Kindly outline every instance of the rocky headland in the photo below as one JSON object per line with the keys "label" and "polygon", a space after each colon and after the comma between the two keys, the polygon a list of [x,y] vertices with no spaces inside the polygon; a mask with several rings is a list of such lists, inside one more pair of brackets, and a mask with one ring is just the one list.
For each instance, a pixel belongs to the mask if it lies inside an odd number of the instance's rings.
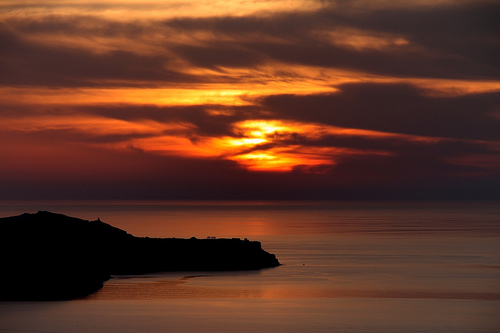
{"label": "rocky headland", "polygon": [[211,271],[234,270],[252,270],[279,266],[279,263],[275,256],[262,249],[260,242],[236,239],[189,239],[136,237],[123,230],[97,220],[89,221],[50,212],[41,211],[35,214],[25,214],[0,219],[1,282],[0,287],[0,300],[62,300],[83,297],[100,289],[105,281],[113,275],[128,275],[167,271]]}

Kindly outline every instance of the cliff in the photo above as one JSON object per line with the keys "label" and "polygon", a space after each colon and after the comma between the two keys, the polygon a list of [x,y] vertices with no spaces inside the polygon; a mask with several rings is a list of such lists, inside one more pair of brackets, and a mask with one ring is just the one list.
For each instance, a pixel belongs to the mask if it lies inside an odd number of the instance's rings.
{"label": "cliff", "polygon": [[137,274],[162,271],[201,271],[258,269],[278,266],[279,262],[274,255],[263,250],[259,242],[235,239],[202,239],[144,238],[136,237],[100,221],[89,221],[48,212],[39,212],[35,214],[24,214],[12,217],[0,218],[0,246],[2,274],[0,288],[0,300],[44,300],[71,299],[85,296],[100,289],[105,281],[112,275],[121,274]]}

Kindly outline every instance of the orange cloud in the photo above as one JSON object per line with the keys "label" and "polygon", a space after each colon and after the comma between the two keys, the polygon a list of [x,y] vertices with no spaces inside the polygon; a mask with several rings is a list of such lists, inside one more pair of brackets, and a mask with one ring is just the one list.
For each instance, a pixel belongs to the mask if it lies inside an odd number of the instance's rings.
{"label": "orange cloud", "polygon": [[223,158],[235,161],[247,169],[257,171],[289,171],[299,165],[309,166],[324,165],[334,165],[337,157],[348,155],[386,155],[390,153],[382,151],[354,149],[331,147],[316,147],[294,141],[294,136],[298,135],[309,140],[319,140],[328,135],[380,137],[391,137],[395,135],[391,134],[363,130],[339,128],[331,126],[274,120],[251,120],[233,124],[234,136],[216,137],[199,137],[191,138],[181,135],[166,135],[134,139],[128,142],[112,145],[116,148],[125,148],[131,145],[142,150],[162,155],[174,155],[187,157]]}
{"label": "orange cloud", "polygon": [[[225,175],[232,169],[238,178],[242,171],[267,184],[267,177],[284,179],[302,173],[314,177],[323,171],[335,182],[339,171],[351,182],[364,183],[374,179],[387,181],[410,178],[416,173],[435,178],[456,172],[498,175],[498,131],[500,87],[496,32],[491,23],[491,16],[499,7],[491,1],[417,0],[400,2],[363,0],[357,1],[288,0],[185,1],[93,0],[23,2],[7,0],[0,2],[2,69],[0,77],[0,133],[6,143],[2,149],[9,158],[3,159],[0,171],[10,170],[19,179],[38,166],[54,177],[58,177],[60,164],[72,174],[91,173],[86,165],[94,164],[92,176],[99,175],[99,160],[113,167],[131,163],[113,163],[110,157],[133,161],[144,158],[148,167],[172,164],[172,176],[188,174],[201,163],[213,166],[212,174]],[[81,156],[77,164],[74,158],[62,159],[76,152]],[[137,173],[146,170],[138,162]]]}

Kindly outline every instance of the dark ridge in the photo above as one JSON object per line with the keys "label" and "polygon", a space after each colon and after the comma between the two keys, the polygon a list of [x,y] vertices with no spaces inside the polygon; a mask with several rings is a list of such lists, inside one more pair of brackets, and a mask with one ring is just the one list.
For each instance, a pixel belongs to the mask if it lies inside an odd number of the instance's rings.
{"label": "dark ridge", "polygon": [[100,289],[105,281],[113,275],[122,274],[139,274],[164,271],[210,271],[233,270],[252,270],[278,266],[279,262],[274,255],[262,250],[260,242],[236,239],[207,239],[143,238],[133,236],[124,231],[97,220],[89,221],[44,211],[33,214],[24,214],[17,216],[0,218],[1,283],[0,288],[0,300],[57,300],[72,299],[86,296]]}

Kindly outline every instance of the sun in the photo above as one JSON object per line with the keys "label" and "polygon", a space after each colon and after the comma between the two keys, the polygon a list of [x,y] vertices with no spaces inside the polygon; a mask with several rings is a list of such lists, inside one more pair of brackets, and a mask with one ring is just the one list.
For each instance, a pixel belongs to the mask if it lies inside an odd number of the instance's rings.
{"label": "sun", "polygon": [[287,122],[279,120],[247,120],[234,124],[233,131],[238,138],[227,138],[228,142],[235,148],[232,154],[228,154],[227,158],[235,161],[246,168],[253,171],[267,171],[286,172],[291,170],[298,165],[307,165],[332,164],[332,160],[323,154],[315,155],[312,148],[307,154],[302,150],[300,145],[292,143],[298,135],[307,136],[306,132],[310,130],[306,124],[294,122]]}

